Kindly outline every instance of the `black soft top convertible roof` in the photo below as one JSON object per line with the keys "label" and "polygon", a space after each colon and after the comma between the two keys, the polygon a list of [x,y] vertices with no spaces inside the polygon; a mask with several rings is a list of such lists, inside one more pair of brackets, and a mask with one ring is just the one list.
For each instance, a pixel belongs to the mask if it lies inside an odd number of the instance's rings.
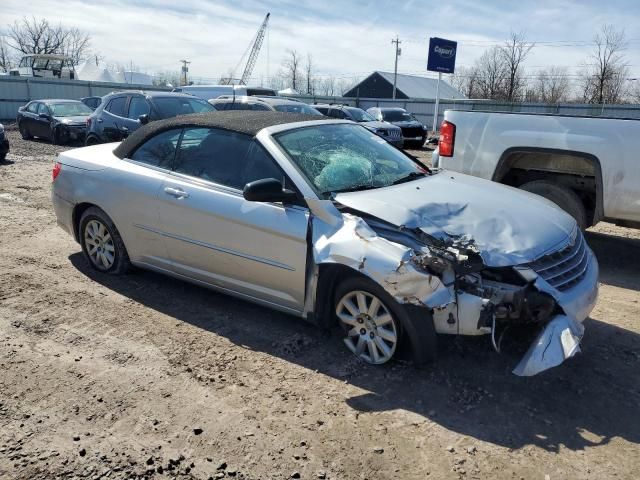
{"label": "black soft top convertible roof", "polygon": [[161,132],[175,128],[190,127],[217,128],[254,136],[263,129],[271,126],[306,121],[316,121],[323,118],[315,115],[311,115],[268,111],[248,111],[223,111],[184,115],[168,119],[155,121],[140,128],[127,138],[113,151],[118,158],[127,158],[143,143],[151,137]]}

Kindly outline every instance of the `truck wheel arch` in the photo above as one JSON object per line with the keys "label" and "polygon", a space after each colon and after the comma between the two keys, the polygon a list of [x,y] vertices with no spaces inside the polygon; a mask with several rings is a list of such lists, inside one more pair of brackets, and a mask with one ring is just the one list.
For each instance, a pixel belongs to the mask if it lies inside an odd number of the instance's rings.
{"label": "truck wheel arch", "polygon": [[592,170],[595,181],[595,205],[592,224],[594,225],[599,221],[605,218],[603,203],[604,192],[601,162],[595,155],[584,152],[569,150],[547,148],[529,147],[511,147],[503,152],[497,164],[492,177],[492,180],[499,183],[506,183],[505,179],[512,169],[515,168],[520,154],[529,155],[553,155],[565,157],[573,157],[587,163]]}

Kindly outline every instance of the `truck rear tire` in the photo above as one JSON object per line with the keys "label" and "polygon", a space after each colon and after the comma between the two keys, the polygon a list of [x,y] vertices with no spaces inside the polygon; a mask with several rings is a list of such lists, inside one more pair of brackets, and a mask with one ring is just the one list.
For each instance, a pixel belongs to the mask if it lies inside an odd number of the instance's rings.
{"label": "truck rear tire", "polygon": [[566,212],[570,214],[576,221],[581,230],[585,230],[589,225],[587,219],[587,215],[586,210],[579,196],[574,191],[567,187],[545,180],[537,180],[523,184],[518,188],[541,196],[553,202]]}

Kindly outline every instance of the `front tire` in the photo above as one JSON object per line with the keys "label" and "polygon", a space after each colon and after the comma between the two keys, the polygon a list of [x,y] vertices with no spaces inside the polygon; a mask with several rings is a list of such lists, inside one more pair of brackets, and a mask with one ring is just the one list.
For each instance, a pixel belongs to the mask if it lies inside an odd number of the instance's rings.
{"label": "front tire", "polygon": [[29,132],[27,128],[22,121],[18,124],[18,128],[21,135],[22,139],[27,140],[29,140],[33,138],[33,137]]}
{"label": "front tire", "polygon": [[52,137],[52,143],[55,145],[66,145],[69,141],[69,133],[63,126],[59,126],[54,129]]}
{"label": "front tire", "polygon": [[567,187],[545,180],[537,180],[523,184],[518,188],[541,196],[551,201],[573,217],[581,230],[585,230],[589,225],[588,223],[586,210],[579,196],[574,191]]}
{"label": "front tire", "polygon": [[126,273],[130,266],[130,260],[124,243],[114,223],[105,212],[96,207],[90,207],[82,215],[79,226],[79,237],[84,255],[91,267],[101,272],[117,275]]}
{"label": "front tire", "polygon": [[363,277],[352,277],[345,280],[337,287],[334,298],[334,310],[339,323],[346,335],[343,340],[348,349],[365,362],[378,365],[386,363],[395,358],[398,352],[403,332],[401,319],[403,315],[402,308],[392,297],[373,281]]}
{"label": "front tire", "polygon": [[89,135],[85,140],[85,146],[90,146],[97,145],[101,143],[97,137],[93,135]]}

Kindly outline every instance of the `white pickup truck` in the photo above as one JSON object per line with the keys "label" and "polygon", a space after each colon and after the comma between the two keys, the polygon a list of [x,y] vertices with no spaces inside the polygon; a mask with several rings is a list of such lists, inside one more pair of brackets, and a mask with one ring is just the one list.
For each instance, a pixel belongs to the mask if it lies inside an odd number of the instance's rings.
{"label": "white pickup truck", "polygon": [[640,120],[593,117],[465,111],[446,111],[441,129],[439,146],[433,156],[433,166],[468,174],[512,186],[540,195],[552,201],[572,215],[583,229],[604,220],[624,226],[640,228]]}

